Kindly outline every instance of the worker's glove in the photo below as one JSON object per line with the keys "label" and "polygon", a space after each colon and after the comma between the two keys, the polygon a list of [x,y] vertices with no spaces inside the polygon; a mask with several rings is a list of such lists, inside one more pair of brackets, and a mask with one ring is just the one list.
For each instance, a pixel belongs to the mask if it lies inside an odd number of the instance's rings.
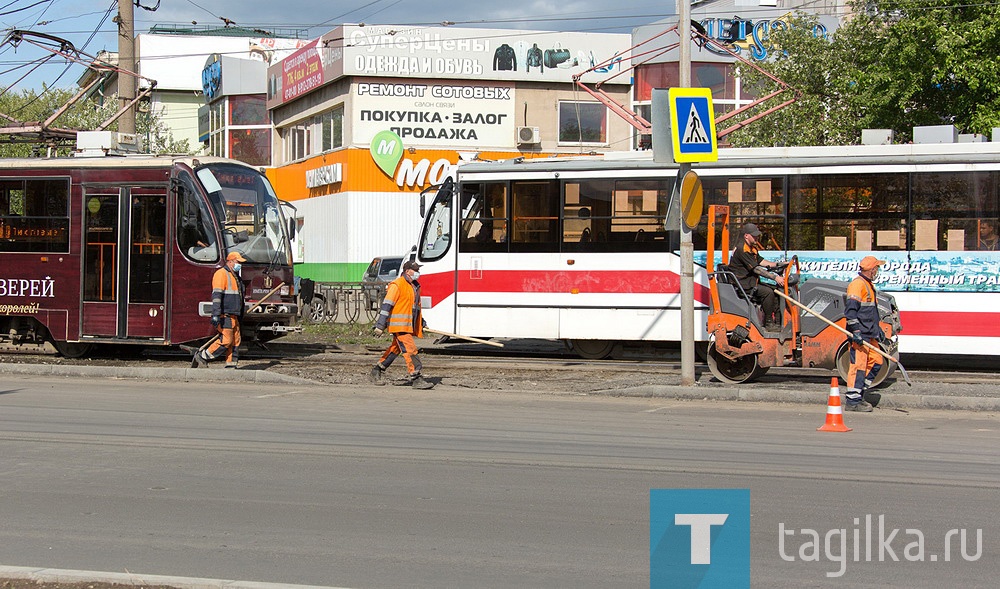
{"label": "worker's glove", "polygon": [[855,333],[852,333],[850,338],[852,342],[858,344],[858,345],[862,345],[865,343],[865,339],[859,334]]}
{"label": "worker's glove", "polygon": [[383,329],[377,326],[376,326],[373,331],[374,335],[378,337],[379,336],[383,335],[384,331]]}
{"label": "worker's glove", "polygon": [[211,318],[211,323],[214,327],[218,327],[221,324],[222,320],[221,316],[217,315],[213,315]]}

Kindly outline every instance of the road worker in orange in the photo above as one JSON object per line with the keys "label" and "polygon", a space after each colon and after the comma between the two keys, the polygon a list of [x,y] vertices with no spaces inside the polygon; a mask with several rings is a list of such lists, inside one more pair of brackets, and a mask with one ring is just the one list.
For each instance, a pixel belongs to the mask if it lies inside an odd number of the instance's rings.
{"label": "road worker in orange", "polygon": [[881,327],[875,287],[874,283],[879,271],[879,267],[885,264],[886,260],[880,260],[873,256],[866,256],[859,262],[859,276],[848,285],[845,312],[847,320],[847,329],[851,332],[850,365],[847,382],[846,404],[845,409],[850,411],[871,412],[874,406],[865,399],[866,389],[872,386],[875,377],[885,362],[882,356],[864,345],[866,341],[876,348],[886,337]]}
{"label": "road worker in orange", "polygon": [[740,230],[740,237],[733,252],[729,266],[744,291],[753,303],[760,305],[764,318],[764,329],[771,331],[781,331],[781,323],[780,302],[772,287],[760,282],[761,277],[771,279],[780,287],[784,285],[784,279],[779,264],[765,259],[759,252],[765,248],[760,240],[762,233],[755,223],[746,223]]}
{"label": "road worker in orange", "polygon": [[239,252],[230,252],[223,267],[218,269],[213,276],[212,287],[212,325],[218,329],[219,336],[209,347],[196,353],[195,358],[199,367],[206,367],[209,362],[225,358],[225,368],[238,368],[238,350],[241,343],[241,333],[240,324],[244,310],[244,286],[239,274],[244,257]]}
{"label": "road worker in orange", "polygon": [[370,371],[370,380],[377,385],[385,384],[384,373],[399,355],[403,356],[408,370],[407,381],[414,389],[431,389],[435,384],[424,379],[421,373],[422,367],[414,337],[423,337],[422,329],[425,324],[421,315],[419,272],[421,265],[412,260],[403,264],[402,275],[388,284],[386,292],[374,330],[375,335],[379,336],[387,330],[393,337],[392,343],[382,355],[379,361]]}

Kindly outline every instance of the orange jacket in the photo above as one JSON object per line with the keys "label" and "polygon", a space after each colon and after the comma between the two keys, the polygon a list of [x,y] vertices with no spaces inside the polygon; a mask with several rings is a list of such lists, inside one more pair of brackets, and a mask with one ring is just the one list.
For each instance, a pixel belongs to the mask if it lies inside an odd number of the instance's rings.
{"label": "orange jacket", "polygon": [[865,338],[877,338],[884,334],[881,328],[875,286],[869,279],[863,276],[858,276],[849,285],[847,291],[847,301],[845,307],[845,315],[847,319],[847,329]]}
{"label": "orange jacket", "polygon": [[222,267],[215,272],[212,283],[212,316],[219,316],[223,314],[241,316],[244,309],[244,290],[242,282],[238,276],[226,267]]}
{"label": "orange jacket", "polygon": [[408,281],[404,274],[388,284],[379,319],[376,321],[376,326],[383,329],[387,328],[390,333],[411,333],[418,337],[422,337],[422,318],[420,304],[420,286],[418,281]]}

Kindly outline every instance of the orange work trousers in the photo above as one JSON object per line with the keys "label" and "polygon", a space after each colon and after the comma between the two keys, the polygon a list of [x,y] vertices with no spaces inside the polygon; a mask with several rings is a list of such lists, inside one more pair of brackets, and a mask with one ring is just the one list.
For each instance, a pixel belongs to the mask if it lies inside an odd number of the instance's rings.
{"label": "orange work trousers", "polygon": [[[882,355],[863,345],[852,342],[850,353],[852,361],[848,373],[847,383],[848,391],[863,391],[866,378],[874,378],[872,371],[875,366],[885,364]],[[877,349],[879,345],[877,339],[871,338],[868,342]]]}
{"label": "orange work trousers", "polygon": [[238,359],[238,349],[241,343],[241,331],[238,317],[234,315],[223,315],[222,322],[217,328],[221,336],[208,348],[207,352],[211,359],[216,360],[220,358],[224,355],[227,363],[234,363],[234,354]]}
{"label": "orange work trousers", "polygon": [[393,339],[391,345],[382,355],[380,359],[380,363],[383,367],[388,368],[398,355],[402,355],[406,363],[408,373],[412,375],[421,372],[422,368],[422,364],[418,355],[418,350],[412,333],[392,333]]}

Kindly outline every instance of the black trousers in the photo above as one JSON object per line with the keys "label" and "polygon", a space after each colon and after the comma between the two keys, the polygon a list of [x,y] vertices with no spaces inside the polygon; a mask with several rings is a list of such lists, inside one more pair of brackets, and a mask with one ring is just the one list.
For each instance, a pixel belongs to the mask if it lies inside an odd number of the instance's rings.
{"label": "black trousers", "polygon": [[764,321],[777,323],[778,319],[777,315],[779,307],[778,297],[770,287],[758,285],[751,291],[750,296],[752,301],[759,304],[764,314]]}

